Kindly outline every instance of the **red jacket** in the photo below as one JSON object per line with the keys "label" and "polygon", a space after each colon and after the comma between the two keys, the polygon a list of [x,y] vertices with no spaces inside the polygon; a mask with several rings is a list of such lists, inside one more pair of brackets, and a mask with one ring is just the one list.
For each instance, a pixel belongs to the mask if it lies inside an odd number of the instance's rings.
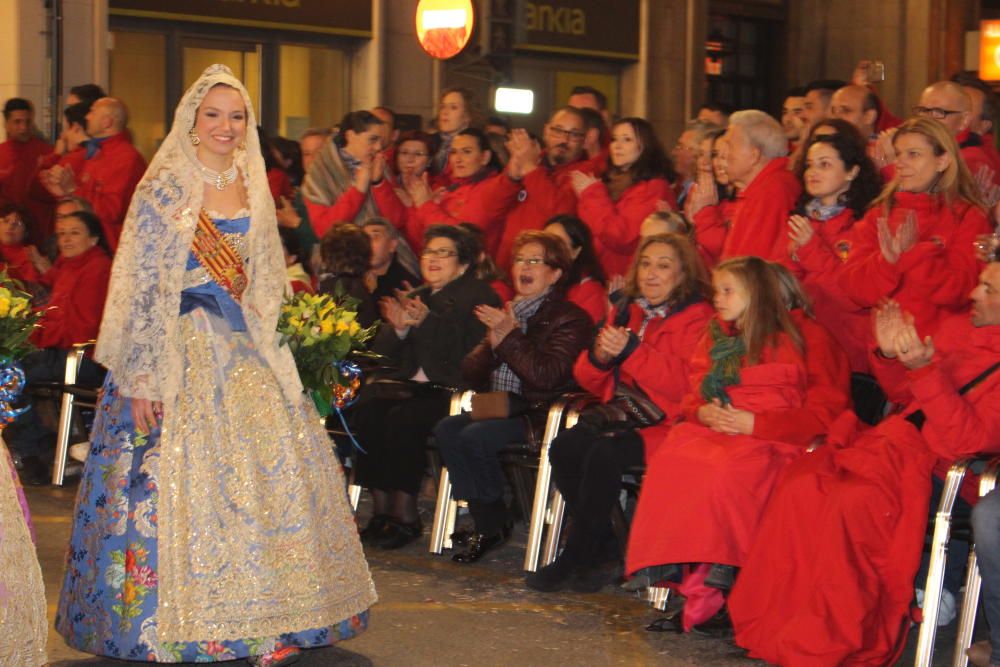
{"label": "red jacket", "polygon": [[[741,566],[751,544],[771,491],[785,465],[802,454],[802,446],[746,435],[730,435],[717,432],[699,423],[695,412],[704,402],[699,388],[710,367],[711,336],[706,332],[691,361],[690,391],[681,405],[687,421],[674,425],[652,454],[647,451],[647,468],[629,537],[625,571],[630,574],[646,567],[671,563],[717,563]],[[734,407],[758,414],[768,411],[799,408],[803,405],[806,377],[804,358],[791,341],[782,334],[776,347],[766,346],[760,363],[741,367],[739,383],[726,388]]]}
{"label": "red jacket", "polygon": [[919,228],[919,241],[894,264],[887,262],[882,255],[877,236],[878,219],[886,214],[883,206],[872,207],[856,227],[853,244],[840,276],[840,287],[859,307],[873,307],[886,298],[893,298],[915,317],[917,328],[921,335],[932,334],[945,314],[965,312],[969,293],[978,280],[979,265],[971,249],[976,236],[993,231],[985,213],[979,208],[962,201],[955,201],[949,206],[940,195],[899,192],[894,195],[894,205],[888,219],[890,229],[894,232],[911,210],[915,213]]}
{"label": "red jacket", "polygon": [[526,230],[540,230],[550,218],[562,214],[575,214],[577,205],[577,199],[571,184],[571,173],[578,170],[594,176],[594,164],[592,160],[580,160],[552,168],[544,161],[521,180],[521,190],[518,194],[518,202],[507,216],[496,259],[498,266],[506,270],[510,268],[512,259],[511,250],[514,240],[519,233]]}
{"label": "red jacket", "polygon": [[[627,353],[617,366],[620,370],[620,381],[639,388],[665,412],[667,417],[663,423],[640,430],[648,455],[665,439],[670,426],[679,417],[681,402],[690,389],[691,359],[713,313],[711,306],[703,302],[692,304],[665,317],[651,320],[641,342],[635,337],[626,349]],[[598,366],[590,350],[584,350],[577,359],[574,369],[574,376],[581,387],[605,402],[611,401],[615,388],[614,373],[615,365]],[[639,331],[643,318],[643,312],[636,304],[630,303],[628,329],[634,333]],[[608,318],[614,322],[615,312]]]}
{"label": "red jacket", "polygon": [[128,132],[121,132],[104,140],[95,154],[85,162],[81,172],[76,179],[76,194],[90,202],[101,223],[112,251],[116,250],[127,210],[135,188],[146,170],[146,161],[131,143]]}
{"label": "red jacket", "polygon": [[[363,193],[352,185],[342,192],[333,205],[327,206],[313,202],[307,198],[303,198],[309,218],[316,235],[320,239],[337,223],[354,221],[365,202],[369,193],[375,201],[377,209],[398,228],[403,229],[397,221],[398,216],[394,208],[402,208],[401,202],[396,198],[388,179],[383,179],[375,184],[370,184],[368,193]],[[394,210],[387,211],[382,207],[386,202]]]}
{"label": "red jacket", "polygon": [[41,283],[41,276],[28,256],[27,247],[23,245],[8,245],[0,244],[0,258],[3,262],[8,275],[16,280],[27,283]]}
{"label": "red jacket", "polygon": [[41,182],[41,171],[50,169],[56,165],[71,170],[76,177],[82,174],[86,159],[86,150],[82,145],[77,148],[64,154],[60,155],[53,152],[41,158],[39,164],[39,175],[31,189],[31,198],[36,207],[31,210],[35,215],[37,226],[37,233],[32,234],[32,241],[41,242],[50,237],[54,230],[54,222],[53,215],[57,200]]}
{"label": "red jacket", "polygon": [[801,191],[801,186],[795,175],[788,169],[788,158],[777,158],[770,161],[756,177],[737,196],[738,205],[725,241],[720,258],[724,260],[736,256],[757,256],[770,261],[785,261],[787,257],[788,223],[789,214],[793,209]]}
{"label": "red jacket", "polygon": [[717,205],[704,207],[693,216],[694,233],[697,246],[700,254],[707,267],[711,269],[719,261],[729,229],[742,201],[741,199],[723,199]]}
{"label": "red jacket", "polygon": [[457,225],[465,221],[479,226],[486,234],[487,253],[495,257],[500,241],[506,214],[515,205],[520,186],[505,173],[494,174],[481,172],[480,175],[465,179],[456,179],[446,188],[439,201],[431,200],[416,208],[414,218],[421,236],[431,225],[438,224]]}
{"label": "red jacket", "polygon": [[856,431],[857,419],[846,412],[842,436],[811,454],[800,458],[789,467],[772,497],[754,543],[728,602],[738,644],[769,663],[810,667],[842,665],[873,667],[895,664],[906,643],[915,576],[920,563],[931,490],[931,470],[939,458],[949,461],[972,454],[995,451],[1000,440],[1000,403],[995,398],[1000,386],[1000,374],[996,373],[966,395],[959,395],[956,390],[1000,359],[1000,326],[974,328],[966,315],[943,322],[935,339],[936,360],[922,369],[907,371],[894,361],[896,377],[911,395],[908,411],[919,407],[928,419],[920,431],[899,416],[891,416],[873,429]]}
{"label": "red jacket", "polygon": [[676,209],[676,200],[669,182],[661,177],[636,182],[623,192],[617,201],[612,200],[605,184],[600,181],[591,185],[580,194],[577,210],[578,215],[593,231],[596,253],[608,276],[625,275],[638,245],[640,228],[644,219],[656,209],[657,202],[664,199]]}
{"label": "red jacket", "polygon": [[831,424],[843,412],[851,407],[850,388],[851,370],[846,354],[827,329],[807,316],[800,310],[793,310],[790,314],[804,341],[807,378],[805,399],[801,407],[767,410],[755,414],[753,435],[758,438],[808,446],[826,435]]}
{"label": "red jacket", "polygon": [[566,296],[567,300],[577,305],[588,313],[596,325],[607,317],[608,303],[608,296],[606,288],[603,284],[590,278],[586,278],[568,288]]}
{"label": "red jacket", "polygon": [[290,200],[294,197],[294,191],[290,179],[285,171],[277,167],[273,167],[266,172],[270,191],[275,202],[279,202],[282,196]]}
{"label": "red jacket", "polygon": [[95,246],[77,256],[69,259],[60,257],[52,268],[42,276],[42,281],[51,288],[50,298],[41,320],[41,328],[34,332],[32,340],[40,348],[52,347],[64,349],[97,337],[103,312],[112,262],[103,249]]}
{"label": "red jacket", "polygon": [[797,274],[804,289],[812,300],[817,322],[824,326],[836,339],[847,354],[853,371],[868,373],[868,348],[871,327],[868,309],[860,306],[845,293],[839,279],[852,246],[856,225],[853,211],[847,208],[835,217],[825,221],[811,220],[814,234],[808,244],[793,250],[790,242],[791,269]]}
{"label": "red jacket", "polygon": [[52,153],[53,147],[35,136],[25,142],[8,140],[0,144],[0,203],[12,203],[27,208],[40,226],[35,229],[29,230],[33,237],[39,240],[43,239],[51,227],[51,209],[46,200],[44,188],[36,181],[40,165],[46,156]]}

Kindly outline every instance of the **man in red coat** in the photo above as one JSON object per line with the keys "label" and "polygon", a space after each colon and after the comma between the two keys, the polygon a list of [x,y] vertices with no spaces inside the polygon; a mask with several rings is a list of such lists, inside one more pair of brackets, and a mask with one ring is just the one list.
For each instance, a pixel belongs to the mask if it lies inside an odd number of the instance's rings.
{"label": "man in red coat", "polygon": [[739,203],[723,246],[721,258],[754,255],[770,261],[787,261],[787,221],[801,190],[798,180],[788,168],[786,136],[780,124],[767,114],[757,110],[747,110],[732,114],[725,138],[728,149],[727,171],[730,180],[739,190],[737,197]]}
{"label": "man in red coat", "polygon": [[893,394],[906,395],[903,411],[862,432],[852,413],[845,413],[831,429],[825,446],[793,463],[786,471],[771,500],[728,604],[738,643],[753,655],[776,664],[803,666],[845,665],[874,667],[894,663],[905,644],[915,576],[919,567],[931,493],[931,472],[944,470],[954,459],[1000,448],[1000,373],[995,372],[963,395],[958,390],[1000,360],[1000,263],[988,264],[972,294],[972,316],[955,316],[944,322],[933,338],[922,338],[893,301],[879,310],[876,316],[878,347],[871,362],[880,380]]}
{"label": "man in red coat", "polygon": [[595,171],[590,163],[584,160],[583,148],[586,126],[583,114],[575,107],[564,107],[553,114],[545,126],[543,136],[544,150],[522,129],[513,129],[509,143],[511,156],[507,172],[514,178],[520,179],[521,187],[517,203],[507,216],[496,259],[498,266],[509,270],[511,261],[511,248],[515,237],[523,230],[542,229],[546,221],[557,215],[576,213],[576,196],[570,181],[570,173],[575,170],[581,170],[591,174]]}
{"label": "man in red coat", "polygon": [[89,201],[100,220],[110,247],[114,251],[117,247],[125,216],[135,188],[146,169],[146,161],[132,144],[127,129],[127,109],[119,99],[106,97],[96,101],[87,115],[87,132],[91,139],[87,143],[85,160],[80,175],[62,166],[53,167],[45,184],[51,193],[59,198],[76,195]]}
{"label": "man in red coat", "polygon": [[[42,158],[52,152],[53,148],[35,135],[33,107],[28,100],[20,98],[11,98],[5,103],[3,111],[7,140],[0,145],[0,203],[14,204],[27,208],[35,219],[47,219],[51,214],[47,207],[32,196],[32,188],[38,172],[38,165]],[[40,235],[38,229],[29,230],[37,240]]]}

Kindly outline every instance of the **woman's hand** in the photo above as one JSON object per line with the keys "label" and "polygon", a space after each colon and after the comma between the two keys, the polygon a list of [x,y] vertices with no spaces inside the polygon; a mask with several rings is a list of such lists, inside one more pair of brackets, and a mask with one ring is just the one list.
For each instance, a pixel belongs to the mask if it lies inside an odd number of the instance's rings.
{"label": "woman's hand", "polygon": [[414,297],[406,299],[403,303],[403,307],[410,326],[419,327],[424,321],[429,313],[429,308],[418,295]]}
{"label": "woman's hand", "polygon": [[483,304],[476,306],[474,313],[479,320],[488,328],[488,335],[492,347],[496,348],[518,325],[517,321],[513,313],[513,302],[509,302],[503,310]]}
{"label": "woman's hand", "polygon": [[896,341],[908,321],[912,322],[912,315],[904,314],[899,304],[895,301],[890,300],[873,309],[873,330],[875,339],[882,356],[891,359],[898,357]]}
{"label": "woman's hand", "polygon": [[35,245],[30,245],[25,248],[29,258],[29,259],[38,271],[39,273],[44,274],[52,268],[52,263],[47,258],[40,254]]}
{"label": "woman's hand", "polygon": [[591,175],[578,170],[575,170],[570,174],[572,187],[577,196],[581,196],[582,192],[592,185],[598,182],[598,179]]}
{"label": "woman's hand", "polygon": [[755,414],[749,411],[738,409],[729,404],[722,408],[718,417],[717,424],[711,428],[719,432],[730,435],[752,435],[755,421]]}
{"label": "woman's hand", "polygon": [[694,216],[704,208],[719,204],[718,192],[713,175],[705,172],[698,173],[697,181],[690,190],[685,202],[685,213],[689,220],[693,221]]}
{"label": "woman's hand", "polygon": [[878,239],[883,257],[891,264],[897,263],[902,254],[911,249],[917,242],[919,235],[919,228],[914,211],[908,211],[905,220],[899,226],[894,234],[889,230],[887,218],[881,216],[878,220]]}
{"label": "woman's hand", "polygon": [[131,405],[132,417],[136,432],[141,435],[148,435],[154,428],[161,426],[163,415],[163,404],[159,401],[152,401],[148,399],[132,398]]}
{"label": "woman's hand", "polygon": [[403,307],[396,298],[388,297],[384,297],[379,301],[380,310],[382,317],[386,321],[393,327],[400,338],[404,338],[409,329],[409,326],[406,313]]}
{"label": "woman's hand", "polygon": [[429,185],[426,172],[419,176],[411,176],[404,179],[404,186],[412,201],[413,207],[418,207],[429,201],[433,198],[433,193]]}
{"label": "woman's hand", "polygon": [[924,367],[932,361],[935,350],[932,339],[929,335],[922,340],[911,321],[901,327],[895,338],[895,345],[899,360],[909,371]]}
{"label": "woman's hand", "polygon": [[626,328],[622,327],[605,326],[600,331],[596,337],[594,347],[595,355],[600,362],[605,364],[618,357],[625,350],[630,338],[630,333]]}
{"label": "woman's hand", "polygon": [[697,410],[697,417],[699,422],[712,429],[718,431],[724,420],[724,410],[720,400],[716,398],[710,402],[700,406]]}
{"label": "woman's hand", "polygon": [[796,249],[806,246],[814,235],[814,230],[810,220],[804,216],[798,215],[791,215],[788,222],[789,228],[789,236],[795,246]]}
{"label": "woman's hand", "polygon": [[363,193],[367,193],[370,184],[372,180],[372,161],[368,159],[362,161],[360,165],[356,169],[353,180],[353,186],[359,191]]}
{"label": "woman's hand", "polygon": [[895,162],[895,149],[893,145],[893,140],[896,132],[896,128],[884,130],[880,133],[876,141],[874,152],[874,159],[878,168],[883,168]]}
{"label": "woman's hand", "polygon": [[376,182],[381,181],[385,175],[386,165],[385,155],[384,152],[380,151],[374,157],[371,163],[371,181]]}
{"label": "woman's hand", "polygon": [[286,197],[282,196],[279,201],[279,205],[276,209],[276,215],[279,226],[291,229],[297,229],[301,224],[301,218],[290,201]]}

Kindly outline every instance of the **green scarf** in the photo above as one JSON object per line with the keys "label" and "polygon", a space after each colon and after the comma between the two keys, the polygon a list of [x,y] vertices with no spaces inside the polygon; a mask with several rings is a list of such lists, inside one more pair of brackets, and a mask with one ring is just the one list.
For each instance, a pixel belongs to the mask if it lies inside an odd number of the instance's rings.
{"label": "green scarf", "polygon": [[717,320],[713,319],[710,324],[710,334],[713,340],[709,355],[712,363],[710,370],[703,379],[700,387],[701,395],[706,402],[710,402],[714,399],[720,399],[724,406],[732,402],[724,387],[739,384],[739,374],[742,363],[742,359],[746,353],[745,343],[741,335],[730,336],[725,333]]}

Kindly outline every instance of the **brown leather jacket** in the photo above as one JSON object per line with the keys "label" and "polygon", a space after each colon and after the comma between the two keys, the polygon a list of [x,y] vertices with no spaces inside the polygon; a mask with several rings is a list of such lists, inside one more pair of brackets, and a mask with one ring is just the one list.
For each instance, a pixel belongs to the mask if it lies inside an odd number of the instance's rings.
{"label": "brown leather jacket", "polygon": [[489,391],[491,372],[505,362],[522,381],[521,393],[531,404],[533,412],[546,412],[549,402],[575,387],[572,371],[576,357],[589,344],[593,334],[593,322],[585,311],[566,300],[562,294],[554,292],[527,322],[526,333],[517,328],[507,336],[495,350],[491,346],[487,335],[464,359],[462,365],[463,377],[473,389]]}

